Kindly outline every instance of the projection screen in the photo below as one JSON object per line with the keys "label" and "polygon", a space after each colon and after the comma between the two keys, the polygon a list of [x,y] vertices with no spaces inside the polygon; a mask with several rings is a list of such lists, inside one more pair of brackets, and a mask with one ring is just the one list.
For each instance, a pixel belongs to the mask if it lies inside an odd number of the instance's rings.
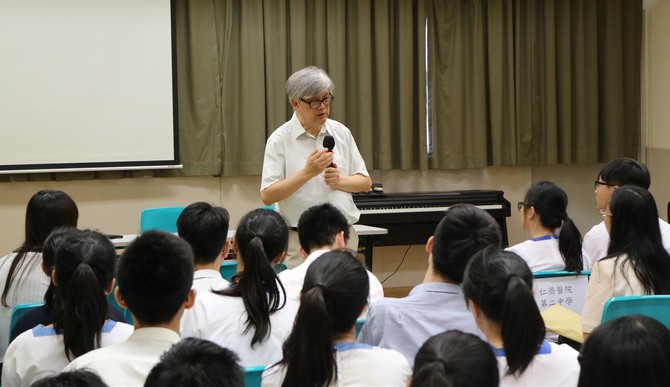
{"label": "projection screen", "polygon": [[0,0],[0,150],[0,173],[172,168],[179,167],[174,14],[170,0]]}

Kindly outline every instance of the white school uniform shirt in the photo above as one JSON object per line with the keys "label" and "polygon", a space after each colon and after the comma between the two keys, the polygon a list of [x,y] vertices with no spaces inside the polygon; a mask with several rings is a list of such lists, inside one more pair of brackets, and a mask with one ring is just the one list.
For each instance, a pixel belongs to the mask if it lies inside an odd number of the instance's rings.
{"label": "white school uniform shirt", "polygon": [[[49,277],[45,275],[41,268],[42,258],[42,253],[29,252],[24,256],[22,266],[18,267],[15,273],[16,276],[9,290],[7,298],[8,308],[0,304],[0,362],[2,362],[9,343],[9,329],[12,310],[15,305],[19,304],[43,302],[44,295],[49,285],[50,281]],[[0,292],[4,289],[12,259],[18,254],[12,253],[0,259]]]}
{"label": "white school uniform shirt", "polygon": [[199,293],[203,293],[210,290],[215,283],[219,287],[223,287],[227,285],[228,281],[222,277],[219,271],[211,269],[202,269],[194,272],[194,276],[193,280],[192,289],[196,290],[198,294]]}
{"label": "white school uniform shirt", "polygon": [[[29,386],[37,380],[60,373],[70,362],[65,355],[64,348],[63,335],[57,333],[53,327],[47,327],[39,325],[34,328],[19,335],[8,347],[6,360],[3,365],[2,378],[2,386]],[[101,348],[125,341],[133,332],[133,325],[107,320],[101,331]]]}
{"label": "white school uniform shirt", "polygon": [[[604,222],[601,222],[594,226],[584,235],[583,242],[583,248],[587,253],[591,261],[589,266],[606,256],[609,246],[610,238],[606,228]],[[661,234],[663,246],[670,254],[670,224],[659,218],[659,226]]]}
{"label": "white school uniform shirt", "polygon": [[[328,386],[336,387],[405,387],[412,373],[411,367],[403,355],[396,351],[353,342],[337,342],[335,346],[337,369],[337,379]],[[261,386],[266,387],[281,386],[285,375],[285,366],[276,366],[266,369],[263,373]]]}
{"label": "white school uniform shirt", "polygon": [[[309,266],[324,254],[331,250],[318,250],[312,252],[303,263],[292,269],[288,269],[281,272],[278,276],[286,291],[287,298],[297,303],[300,301],[300,296],[304,281],[305,276]],[[375,275],[367,270],[369,281],[369,297],[368,302],[371,304],[383,298],[384,296],[382,285]]]}
{"label": "white school uniform shirt", "polygon": [[[315,149],[323,149],[323,140],[326,135],[331,135],[335,138],[334,161],[342,176],[352,176],[358,174],[365,176],[369,176],[365,163],[358,149],[350,130],[342,124],[332,119],[327,119],[316,138],[309,134],[302,126],[294,112],[291,119],[273,132],[267,140],[264,156],[260,192],[276,182],[282,181],[304,168],[306,160]],[[327,202],[331,203],[342,212],[349,224],[356,223],[361,215],[355,204],[351,193],[332,189],[323,181],[323,173],[312,178],[291,195],[278,203],[278,210],[287,220],[290,227],[297,227],[300,215],[311,206]]]}
{"label": "white school uniform shirt", "polygon": [[163,353],[170,349],[172,345],[180,341],[180,336],[175,332],[166,328],[150,327],[136,329],[126,341],[113,345],[91,351],[72,361],[63,371],[68,371],[86,368],[98,374],[108,386],[143,386],[150,371],[159,361]]}
{"label": "white school uniform shirt", "polygon": [[[506,251],[510,251],[515,253],[525,260],[532,272],[565,270],[565,262],[559,250],[559,236],[553,235],[548,235],[539,237],[532,238],[520,243],[505,249]],[[582,254],[583,270],[589,270],[591,261],[586,251],[582,248]]]}
{"label": "white school uniform shirt", "polygon": [[282,344],[290,334],[297,311],[298,305],[289,300],[283,308],[270,315],[271,327],[270,335],[262,342],[258,343],[252,348],[251,341],[254,332],[253,328],[245,333],[247,317],[247,312],[241,297],[219,295],[208,291],[197,295],[194,305],[182,320],[181,332],[183,337],[194,337],[209,340],[236,352],[240,358],[240,363],[243,367],[272,365],[282,358]]}
{"label": "white school uniform shirt", "polygon": [[507,362],[504,351],[501,349],[493,348],[495,354],[498,361],[498,365],[500,377],[500,387],[519,387],[524,386],[535,387],[539,386],[548,387],[563,387],[576,386],[579,378],[580,366],[577,357],[580,354],[568,345],[560,345],[544,341],[534,358],[524,372],[518,377],[511,375],[505,375],[507,368]]}

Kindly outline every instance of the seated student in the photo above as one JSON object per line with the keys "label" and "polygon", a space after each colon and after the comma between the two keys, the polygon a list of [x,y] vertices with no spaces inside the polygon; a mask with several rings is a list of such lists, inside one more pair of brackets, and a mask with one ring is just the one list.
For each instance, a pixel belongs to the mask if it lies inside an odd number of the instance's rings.
{"label": "seated student", "polygon": [[290,332],[297,308],[286,302],[284,289],[272,266],[281,261],[285,253],[288,241],[288,225],[279,213],[265,209],[256,209],[243,216],[237,227],[233,245],[238,257],[238,272],[233,278],[229,286],[199,293],[193,310],[183,317],[182,337],[195,337],[212,341],[224,347],[233,349],[240,357],[241,365],[245,367],[271,364],[281,359],[281,347]]}
{"label": "seated student", "polygon": [[142,385],[153,366],[160,361],[160,356],[179,340],[179,322],[184,309],[192,306],[195,296],[195,291],[191,289],[193,277],[193,255],[190,246],[177,236],[159,231],[148,231],[140,236],[127,247],[119,262],[117,278],[118,286],[114,292],[120,305],[129,309],[134,317],[135,330],[125,342],[92,351],[77,358],[65,368],[65,371],[80,369],[89,369],[96,372],[109,386],[119,386]]}
{"label": "seated student", "polygon": [[443,333],[433,336],[424,343],[417,353],[414,363],[414,370],[409,387],[437,387],[448,386],[471,387],[497,387],[499,383],[498,363],[490,345],[474,335],[456,330],[450,330]]}
{"label": "seated student", "polygon": [[567,213],[568,198],[565,191],[550,181],[541,181],[530,188],[527,192],[523,202],[518,203],[518,209],[521,213],[521,221],[523,229],[530,234],[530,239],[505,249],[515,253],[524,259],[533,272],[553,270],[579,271],[589,268],[590,260],[582,250],[582,237],[576,226]]}
{"label": "seated student", "polygon": [[[298,303],[306,271],[310,265],[326,252],[336,248],[346,247],[349,234],[349,224],[343,214],[331,204],[327,203],[313,206],[302,213],[298,222],[298,234],[300,245],[299,252],[305,261],[292,269],[281,272],[279,277],[286,290],[287,297]],[[368,271],[368,275],[370,282],[370,299],[371,304],[383,298],[383,287],[375,275]]]}
{"label": "seated student", "polygon": [[[10,336],[10,343],[22,333],[29,330],[38,325],[51,325],[54,321],[54,313],[56,308],[55,291],[55,285],[51,279],[48,289],[44,295],[44,300],[45,304],[34,309],[28,312],[17,321],[12,329]],[[52,278],[52,272],[55,266],[55,257],[58,249],[65,236],[70,235],[73,229],[66,227],[55,229],[44,242],[42,250],[42,268],[45,274]],[[108,305],[108,309],[107,318],[114,321],[126,323],[126,320],[122,312],[117,309],[112,305]]]}
{"label": "seated student", "polygon": [[479,251],[490,246],[499,248],[501,243],[500,228],[494,219],[485,211],[468,204],[458,204],[451,207],[437,226],[434,235],[429,238],[426,244],[428,255],[428,267],[423,283],[415,286],[406,298],[385,298],[370,306],[366,321],[358,338],[359,342],[400,351],[411,363],[420,346],[429,338],[434,335],[449,329],[456,329],[466,332],[482,335],[478,328],[472,315],[468,309],[460,286],[465,268],[470,258]]}
{"label": "seated student", "polygon": [[611,236],[607,256],[594,263],[588,285],[586,298],[582,312],[582,327],[585,337],[600,323],[605,303],[610,297],[652,294],[670,294],[670,256],[663,246],[661,232],[658,223],[658,214],[655,199],[645,188],[632,185],[624,185],[612,193],[610,202],[603,211],[606,228]]}
{"label": "seated student", "polygon": [[229,282],[222,278],[219,269],[224,259],[228,256],[230,244],[227,240],[227,236],[229,225],[229,214],[225,208],[212,206],[204,202],[196,202],[186,207],[179,216],[177,222],[178,235],[190,244],[194,253],[194,278],[192,288],[201,293],[210,290],[213,284],[223,282],[218,286],[224,286]]}
{"label": "seated student", "polygon": [[334,250],[328,252],[309,266],[305,276],[300,305],[293,329],[283,348],[283,359],[263,372],[262,386],[366,386],[405,387],[412,371],[406,359],[398,352],[355,342],[355,322],[366,306],[369,292],[369,277],[364,267],[350,250]]}
{"label": "seated student", "polygon": [[74,370],[76,371],[62,372],[57,375],[44,378],[37,381],[30,387],[108,387],[96,373],[86,370]]}
{"label": "seated student", "polygon": [[581,370],[578,387],[642,386],[649,387],[668,386],[668,370],[670,370],[670,330],[656,320],[642,315],[630,315],[611,320],[596,328],[582,346],[580,357]]}
{"label": "seated student", "polygon": [[465,271],[463,283],[463,292],[478,325],[493,348],[499,364],[500,386],[576,386],[579,375],[578,353],[567,345],[559,345],[545,341],[545,325],[534,298],[532,288],[533,275],[527,264],[517,255],[511,252],[488,249],[474,255]]}
{"label": "seated student", "polygon": [[143,387],[169,387],[178,386],[201,387],[219,386],[236,387],[244,387],[244,377],[243,370],[238,363],[238,356],[232,351],[222,347],[210,341],[194,338],[185,338],[176,344],[168,351],[163,354],[160,362],[152,369]]}
{"label": "seated student", "polygon": [[100,347],[109,346],[123,341],[133,333],[133,326],[105,319],[108,311],[107,294],[112,289],[116,255],[114,247],[107,237],[96,232],[71,229],[62,237],[55,259],[55,265],[52,275],[55,286],[55,304],[53,325],[47,326],[40,325],[19,335],[8,348],[2,374],[2,386],[30,386],[33,382],[46,376],[57,374],[74,359]]}
{"label": "seated student", "polygon": [[50,283],[49,277],[45,275],[41,267],[41,249],[45,239],[56,228],[65,226],[76,227],[78,219],[78,209],[72,198],[62,191],[42,190],[32,196],[27,206],[25,224],[25,239],[22,245],[14,252],[0,259],[0,288],[2,292],[0,300],[0,364],[8,345],[9,327],[12,309],[15,305],[19,304],[40,302]]}
{"label": "seated student", "polygon": [[[615,190],[624,185],[635,185],[648,190],[650,186],[650,175],[647,167],[643,164],[631,158],[622,158],[611,161],[602,168],[594,184],[596,207],[599,211],[605,210],[612,194]],[[608,255],[608,247],[610,240],[610,236],[603,221],[593,227],[584,235],[583,244],[584,249],[592,263],[596,262],[600,259]],[[663,245],[668,252],[670,252],[670,225],[659,217],[658,219]]]}

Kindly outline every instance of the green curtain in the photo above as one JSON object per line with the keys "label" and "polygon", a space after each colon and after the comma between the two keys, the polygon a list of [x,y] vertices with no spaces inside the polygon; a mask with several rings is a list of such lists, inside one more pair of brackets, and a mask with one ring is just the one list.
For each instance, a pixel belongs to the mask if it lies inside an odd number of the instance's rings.
{"label": "green curtain", "polygon": [[440,169],[479,167],[490,165],[525,165],[600,162],[623,156],[637,157],[640,144],[640,75],[642,2],[638,0],[584,0],[562,1],[527,0],[460,0],[448,1],[430,0],[428,6],[429,118],[433,144],[429,168]]}

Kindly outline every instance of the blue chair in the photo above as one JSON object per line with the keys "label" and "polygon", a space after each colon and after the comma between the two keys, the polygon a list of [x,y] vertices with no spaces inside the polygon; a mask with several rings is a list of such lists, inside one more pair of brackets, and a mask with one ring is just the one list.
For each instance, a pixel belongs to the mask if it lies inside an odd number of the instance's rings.
{"label": "blue chair", "polygon": [[533,284],[534,292],[534,297],[538,306],[541,311],[551,306],[558,304],[580,315],[585,301],[590,271],[583,271],[579,273],[566,271],[545,271],[533,273],[534,280]]}
{"label": "blue chair", "polygon": [[360,317],[356,320],[355,327],[355,336],[357,339],[359,335],[366,320],[366,318],[364,317]]}
{"label": "blue chair", "polygon": [[36,308],[44,305],[44,302],[35,303],[19,304],[15,305],[12,310],[10,320],[9,333],[8,338],[11,334],[11,332],[17,321],[26,314],[32,310]]}
{"label": "blue chair", "polygon": [[644,315],[656,319],[670,329],[670,295],[645,295],[641,296],[624,296],[611,298],[605,302],[601,323],[627,315],[636,314]]}
{"label": "blue chair", "polygon": [[118,303],[115,296],[114,297],[114,292],[112,292],[107,295],[108,304],[112,306],[122,313],[123,313],[127,323],[133,325],[134,321],[132,314],[129,309],[124,308],[118,304]]}
{"label": "blue chair", "polygon": [[254,366],[252,367],[246,367],[244,370],[244,379],[245,387],[261,387],[262,374],[266,367],[264,366]]}
{"label": "blue chair", "polygon": [[[232,278],[237,272],[237,262],[233,260],[227,260],[229,261],[224,261],[220,267],[219,271],[222,277],[230,282]],[[288,269],[288,265],[284,262],[282,262],[274,266],[274,271],[278,274],[287,269]]]}
{"label": "blue chair", "polygon": [[140,222],[140,232],[143,233],[149,230],[154,229],[167,232],[176,233],[177,229],[176,223],[179,216],[185,207],[183,206],[173,206],[169,207],[147,208],[142,211]]}

